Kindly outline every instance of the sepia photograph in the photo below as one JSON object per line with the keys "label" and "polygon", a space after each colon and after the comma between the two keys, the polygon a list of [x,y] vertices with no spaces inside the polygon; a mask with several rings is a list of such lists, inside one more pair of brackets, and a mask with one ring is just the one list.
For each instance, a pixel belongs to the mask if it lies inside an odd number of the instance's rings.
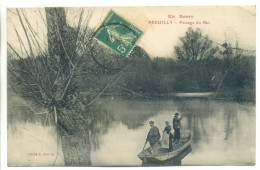
{"label": "sepia photograph", "polygon": [[252,166],[256,165],[256,6],[111,6],[83,7],[7,7],[6,12],[6,33],[7,69],[7,167],[122,167],[169,166],[231,166],[235,165]]}

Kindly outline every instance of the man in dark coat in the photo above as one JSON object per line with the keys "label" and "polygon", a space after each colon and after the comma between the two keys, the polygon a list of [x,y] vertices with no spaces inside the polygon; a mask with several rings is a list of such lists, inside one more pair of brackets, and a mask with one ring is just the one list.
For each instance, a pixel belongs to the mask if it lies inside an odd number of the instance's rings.
{"label": "man in dark coat", "polygon": [[174,141],[177,142],[179,142],[180,136],[180,134],[181,122],[180,122],[182,118],[180,114],[179,113],[175,113],[173,120],[174,137]]}
{"label": "man in dark coat", "polygon": [[154,125],[154,121],[150,121],[149,124],[150,124],[151,128],[147,136],[147,139],[146,139],[149,143],[152,148],[153,149],[149,151],[152,151],[150,152],[156,154],[158,150],[160,137],[161,137],[159,131],[159,129],[155,126]]}

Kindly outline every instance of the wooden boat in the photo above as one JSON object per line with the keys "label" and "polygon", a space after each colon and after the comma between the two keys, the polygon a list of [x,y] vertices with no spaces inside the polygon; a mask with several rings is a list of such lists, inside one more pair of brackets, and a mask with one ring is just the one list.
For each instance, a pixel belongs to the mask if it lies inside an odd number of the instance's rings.
{"label": "wooden boat", "polygon": [[173,143],[173,150],[171,151],[166,150],[168,149],[164,149],[160,146],[159,145],[158,153],[154,154],[150,153],[151,147],[148,148],[139,153],[138,156],[143,162],[148,163],[162,163],[170,161],[175,159],[176,158],[188,148],[191,148],[191,143],[192,137],[191,133],[181,133],[181,138],[179,142],[177,143]]}

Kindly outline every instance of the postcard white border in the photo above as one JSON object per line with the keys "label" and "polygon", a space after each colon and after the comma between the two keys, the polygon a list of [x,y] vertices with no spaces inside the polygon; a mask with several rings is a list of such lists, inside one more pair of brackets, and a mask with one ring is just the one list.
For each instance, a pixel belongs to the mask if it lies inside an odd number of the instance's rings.
{"label": "postcard white border", "polygon": [[[238,5],[256,5],[257,14],[258,16],[259,10],[259,1],[255,0],[218,0],[214,1],[204,0],[182,0],[178,1],[170,0],[54,0],[3,0],[0,2],[1,10],[1,71],[1,93],[0,91],[1,97],[1,147],[0,152],[1,150],[1,169],[23,170],[34,169],[32,170],[45,169],[63,169],[67,170],[76,169],[87,169],[104,170],[104,167],[39,167],[7,167],[7,124],[7,90],[6,61],[6,7],[24,7],[65,6],[65,7],[72,6],[76,7],[77,6],[197,6],[220,5],[229,5],[233,6]],[[173,168],[189,170],[222,169],[228,170],[237,169],[259,169],[259,145],[256,145],[256,166],[192,166],[170,167],[127,167],[127,169],[156,169],[171,169]],[[258,52],[259,48],[258,44],[259,40],[259,35],[257,31],[256,36],[257,34],[256,65],[256,87],[259,87],[259,66]],[[259,111],[259,91],[257,88],[256,93],[257,97],[256,104],[256,125],[257,131],[259,134],[259,116],[257,115]],[[110,169],[126,169],[126,167],[107,167]],[[257,21],[256,30],[259,30],[259,18],[257,15]],[[256,144],[259,144],[259,139],[259,135],[256,135]]]}

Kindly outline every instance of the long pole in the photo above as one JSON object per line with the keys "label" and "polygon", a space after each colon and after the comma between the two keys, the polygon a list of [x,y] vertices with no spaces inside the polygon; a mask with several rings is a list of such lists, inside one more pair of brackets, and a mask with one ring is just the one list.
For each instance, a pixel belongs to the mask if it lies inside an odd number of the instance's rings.
{"label": "long pole", "polygon": [[144,159],[144,163],[146,163],[146,159],[144,149],[148,141],[146,139],[146,141],[143,148]]}
{"label": "long pole", "polygon": [[146,139],[145,145],[144,143],[143,152],[144,150],[144,149],[148,141]]}

